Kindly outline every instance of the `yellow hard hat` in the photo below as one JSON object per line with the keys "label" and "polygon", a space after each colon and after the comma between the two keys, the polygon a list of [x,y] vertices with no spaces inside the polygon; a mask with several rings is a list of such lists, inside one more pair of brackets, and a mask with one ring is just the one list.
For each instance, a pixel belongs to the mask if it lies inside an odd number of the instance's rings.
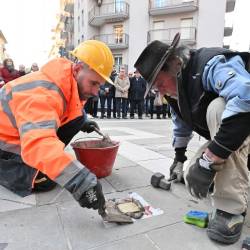
{"label": "yellow hard hat", "polygon": [[85,63],[107,81],[112,84],[113,84],[112,80],[110,78],[114,63],[114,59],[111,51],[106,44],[100,41],[94,40],[86,40],[78,45],[74,50],[70,52],[70,53],[81,61]]}

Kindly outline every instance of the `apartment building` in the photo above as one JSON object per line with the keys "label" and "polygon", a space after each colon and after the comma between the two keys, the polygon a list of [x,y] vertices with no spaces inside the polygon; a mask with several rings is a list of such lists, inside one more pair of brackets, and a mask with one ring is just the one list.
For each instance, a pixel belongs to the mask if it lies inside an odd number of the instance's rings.
{"label": "apartment building", "polygon": [[4,35],[0,29],[0,62],[1,62],[7,57],[6,53],[5,44],[7,44],[7,41]]}
{"label": "apartment building", "polygon": [[72,50],[74,47],[74,0],[60,0],[60,11],[57,17],[58,23],[57,21],[56,27],[52,29],[53,35],[52,40],[54,40],[53,46],[52,47],[49,53],[49,58],[58,57],[69,57],[68,51]]}
{"label": "apartment building", "polygon": [[249,1],[241,0],[227,0],[225,20],[224,41],[224,46],[225,48],[229,48],[234,50],[245,51],[250,51],[250,43],[249,20],[250,20],[249,13],[250,3]]}
{"label": "apartment building", "polygon": [[121,65],[126,65],[129,71],[134,71],[133,67],[134,63],[144,47],[152,41],[157,39],[169,43],[177,32],[181,32],[181,43],[186,44],[194,48],[199,48],[205,46],[223,46],[226,0],[129,0],[74,0],[74,46],[87,39],[96,39],[105,42],[111,49],[113,53],[117,67]]}

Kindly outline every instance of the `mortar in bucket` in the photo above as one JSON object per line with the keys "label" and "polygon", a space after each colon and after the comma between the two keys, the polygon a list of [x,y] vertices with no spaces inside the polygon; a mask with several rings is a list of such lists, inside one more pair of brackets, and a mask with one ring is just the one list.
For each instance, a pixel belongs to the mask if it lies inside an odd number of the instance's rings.
{"label": "mortar in bucket", "polygon": [[96,139],[94,140],[86,140],[76,141],[70,144],[75,152],[77,159],[93,173],[99,178],[102,178],[110,175],[113,167],[118,150],[119,146],[119,142],[113,141],[108,141],[101,139]]}

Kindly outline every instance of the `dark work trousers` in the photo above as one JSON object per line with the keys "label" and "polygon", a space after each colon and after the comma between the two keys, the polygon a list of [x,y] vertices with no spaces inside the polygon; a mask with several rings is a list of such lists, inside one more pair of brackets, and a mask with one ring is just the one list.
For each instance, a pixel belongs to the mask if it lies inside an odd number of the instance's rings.
{"label": "dark work trousers", "polygon": [[94,117],[98,116],[97,115],[98,107],[98,98],[96,97],[90,97],[87,101],[84,107],[85,110],[87,114],[89,114],[93,116]]}
{"label": "dark work trousers", "polygon": [[112,97],[102,96],[100,96],[101,110],[101,117],[104,117],[105,115],[105,104],[107,100],[107,117],[110,118],[111,116],[111,111]]}
{"label": "dark work trousers", "polygon": [[[31,167],[24,163],[20,155],[6,151],[0,150],[0,185],[1,185],[15,193],[23,197],[31,194],[32,190],[32,182],[35,176],[40,176],[38,177],[47,176],[43,174],[36,169]],[[83,125],[84,121],[84,117],[82,116],[73,120],[62,126],[58,128],[57,134],[58,138],[66,145],[70,142],[74,135],[80,131]],[[47,190],[51,190],[51,185],[55,186],[55,183],[48,178],[49,182],[45,184],[51,184],[46,186]],[[40,191],[46,191],[45,187],[41,187]]]}
{"label": "dark work trousers", "polygon": [[156,109],[157,119],[161,119],[162,108],[162,104],[161,106],[155,106]]}
{"label": "dark work trousers", "polygon": [[166,118],[167,114],[169,119],[171,116],[170,112],[170,108],[169,104],[163,104],[162,107],[162,112],[163,118]]}
{"label": "dark work trousers", "polygon": [[122,109],[122,117],[125,118],[127,117],[127,98],[116,98],[116,102],[117,116],[119,119],[121,116],[121,107]]}
{"label": "dark work trousers", "polygon": [[130,115],[130,117],[134,117],[135,110],[136,106],[138,110],[138,117],[140,118],[142,117],[143,107],[143,100],[131,100]]}
{"label": "dark work trousers", "polygon": [[150,98],[146,98],[144,102],[144,108],[146,116],[148,116],[150,112]]}
{"label": "dark work trousers", "polygon": [[116,98],[114,97],[112,97],[113,113],[113,118],[116,118]]}
{"label": "dark work trousers", "polygon": [[151,120],[153,118],[154,110],[154,101],[155,97],[150,97],[149,101],[150,100],[149,112],[151,117]]}
{"label": "dark work trousers", "polygon": [[98,102],[99,98],[97,98],[93,100],[93,112],[92,116],[95,117],[97,117],[98,107]]}

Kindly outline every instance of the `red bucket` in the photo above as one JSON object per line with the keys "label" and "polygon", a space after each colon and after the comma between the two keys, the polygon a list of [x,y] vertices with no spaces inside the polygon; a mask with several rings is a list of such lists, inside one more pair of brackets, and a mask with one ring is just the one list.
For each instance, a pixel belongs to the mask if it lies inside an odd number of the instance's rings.
{"label": "red bucket", "polygon": [[113,167],[118,150],[119,146],[119,142],[113,141],[108,142],[104,140],[99,139],[97,140],[87,140],[79,141],[71,143],[71,145],[75,152],[77,159],[92,172],[99,178],[105,177],[110,175]]}

